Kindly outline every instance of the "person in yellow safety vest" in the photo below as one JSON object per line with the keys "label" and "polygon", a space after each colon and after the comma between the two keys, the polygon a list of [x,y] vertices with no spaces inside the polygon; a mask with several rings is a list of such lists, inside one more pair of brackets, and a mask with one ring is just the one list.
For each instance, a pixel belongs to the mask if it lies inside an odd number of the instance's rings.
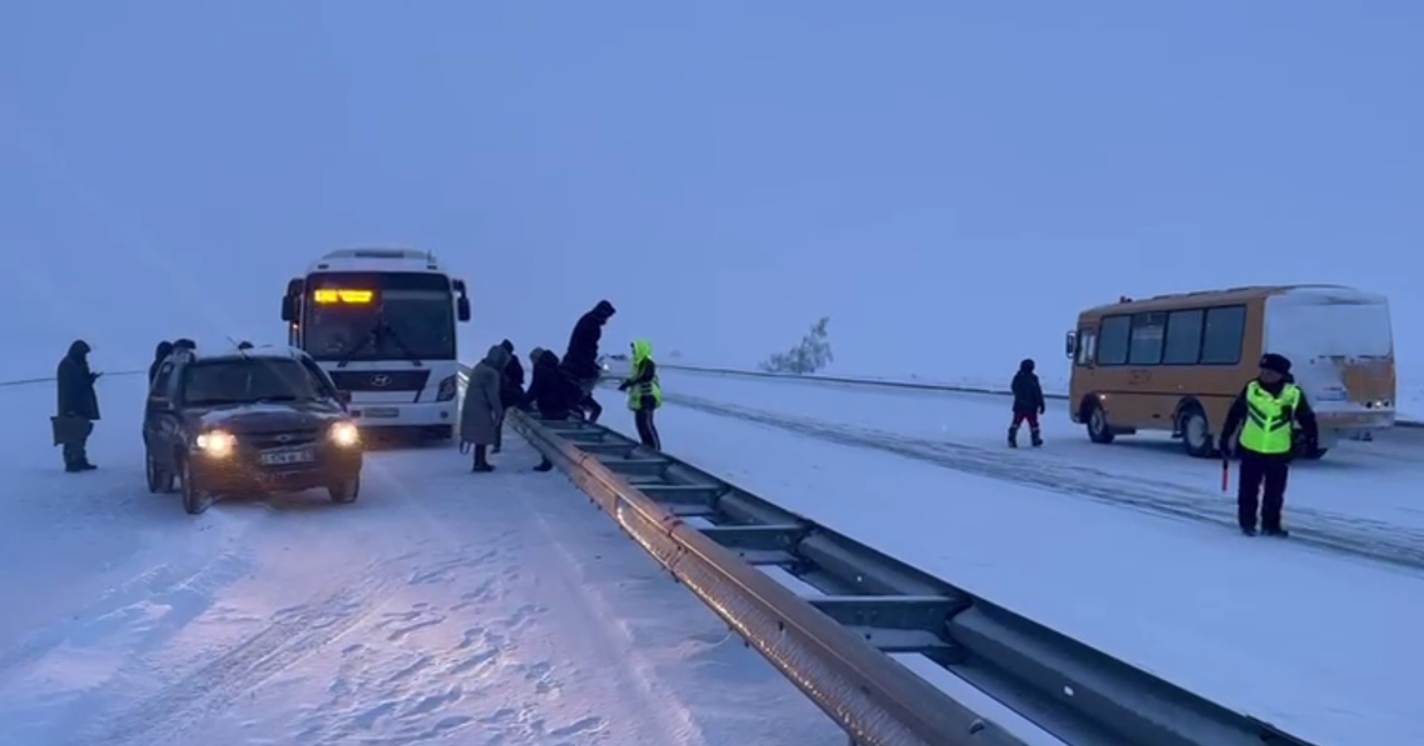
{"label": "person in yellow safety vest", "polygon": [[1262,532],[1269,536],[1285,537],[1290,534],[1282,525],[1282,513],[1290,463],[1296,452],[1294,424],[1299,422],[1304,438],[1303,447],[1313,452],[1318,446],[1318,427],[1315,415],[1304,394],[1290,375],[1291,361],[1282,355],[1271,353],[1260,358],[1258,377],[1248,383],[1229,409],[1222,431],[1221,446],[1225,457],[1234,449],[1240,459],[1238,489],[1238,520],[1242,532],[1250,537],[1256,535],[1258,498],[1260,492],[1260,522]]}
{"label": "person in yellow safety vest", "polygon": [[661,440],[654,421],[654,412],[662,405],[662,392],[655,364],[652,358],[652,346],[648,340],[640,338],[631,343],[631,375],[620,384],[619,390],[627,392],[629,409],[633,411],[640,441],[643,445],[661,451]]}

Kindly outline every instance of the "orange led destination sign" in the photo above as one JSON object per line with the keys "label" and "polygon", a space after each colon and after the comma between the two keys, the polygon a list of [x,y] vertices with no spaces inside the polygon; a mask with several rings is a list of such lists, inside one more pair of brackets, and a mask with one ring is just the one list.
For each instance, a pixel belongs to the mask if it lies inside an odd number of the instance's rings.
{"label": "orange led destination sign", "polygon": [[319,304],[333,304],[337,303],[358,304],[367,304],[372,302],[374,295],[373,290],[355,289],[339,289],[323,288],[314,290],[313,301]]}

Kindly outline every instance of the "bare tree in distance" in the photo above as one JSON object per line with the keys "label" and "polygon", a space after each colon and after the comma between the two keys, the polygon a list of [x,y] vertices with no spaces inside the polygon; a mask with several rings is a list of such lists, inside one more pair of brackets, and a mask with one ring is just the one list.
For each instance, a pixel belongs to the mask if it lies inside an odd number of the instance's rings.
{"label": "bare tree in distance", "polygon": [[834,359],[829,341],[827,328],[830,317],[821,317],[811,328],[798,344],[785,353],[775,353],[759,365],[760,369],[766,372],[805,375],[813,374],[821,370]]}

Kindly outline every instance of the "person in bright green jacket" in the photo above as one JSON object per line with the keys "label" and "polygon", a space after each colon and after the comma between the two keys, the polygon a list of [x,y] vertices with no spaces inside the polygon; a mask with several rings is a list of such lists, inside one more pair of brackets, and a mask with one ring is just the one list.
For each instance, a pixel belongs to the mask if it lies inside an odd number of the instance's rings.
{"label": "person in bright green jacket", "polygon": [[635,421],[641,444],[661,451],[661,440],[655,424],[654,413],[662,405],[662,392],[652,354],[652,346],[648,340],[640,338],[631,343],[631,375],[619,385],[619,390],[628,393],[628,408],[634,412]]}

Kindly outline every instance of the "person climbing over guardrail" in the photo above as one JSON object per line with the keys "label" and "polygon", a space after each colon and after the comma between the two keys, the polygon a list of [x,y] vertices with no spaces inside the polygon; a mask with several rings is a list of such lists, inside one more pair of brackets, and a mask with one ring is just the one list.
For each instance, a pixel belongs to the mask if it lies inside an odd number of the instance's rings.
{"label": "person climbing over guardrail", "polygon": [[525,397],[525,373],[517,355],[513,343],[508,339],[504,339],[499,345],[509,353],[507,363],[501,372],[500,389],[501,406],[500,415],[500,422],[496,428],[495,440],[490,452],[497,454],[502,450],[503,423],[508,410],[523,404]]}
{"label": "person climbing over guardrail", "polygon": [[620,384],[619,390],[627,392],[629,409],[633,411],[640,442],[645,446],[661,450],[660,435],[656,427],[654,413],[662,405],[662,393],[655,363],[652,357],[652,346],[648,340],[640,338],[631,343],[631,375]]}
{"label": "person climbing over guardrail", "polygon": [[1011,391],[1013,396],[1012,411],[1013,416],[1006,440],[1010,448],[1017,448],[1017,434],[1022,422],[1027,421],[1030,427],[1031,445],[1036,448],[1043,445],[1038,417],[1046,412],[1045,397],[1038,377],[1035,372],[1035,361],[1031,359],[1023,359],[1011,383]]}
{"label": "person climbing over guardrail", "polygon": [[594,308],[581,316],[572,330],[566,352],[561,362],[568,375],[578,383],[582,391],[582,396],[578,406],[587,413],[587,420],[591,423],[596,423],[602,412],[602,406],[593,398],[593,392],[599,382],[602,372],[598,362],[599,350],[603,328],[616,313],[615,307],[607,300],[601,300]]}
{"label": "person climbing over guardrail", "polygon": [[[539,350],[539,356],[533,363],[530,383],[527,394],[527,402],[536,409],[543,420],[568,420],[573,408],[583,395],[577,384],[561,370],[558,356],[550,350]],[[536,471],[547,472],[553,466],[546,456],[541,456],[541,462],[535,467]]]}

